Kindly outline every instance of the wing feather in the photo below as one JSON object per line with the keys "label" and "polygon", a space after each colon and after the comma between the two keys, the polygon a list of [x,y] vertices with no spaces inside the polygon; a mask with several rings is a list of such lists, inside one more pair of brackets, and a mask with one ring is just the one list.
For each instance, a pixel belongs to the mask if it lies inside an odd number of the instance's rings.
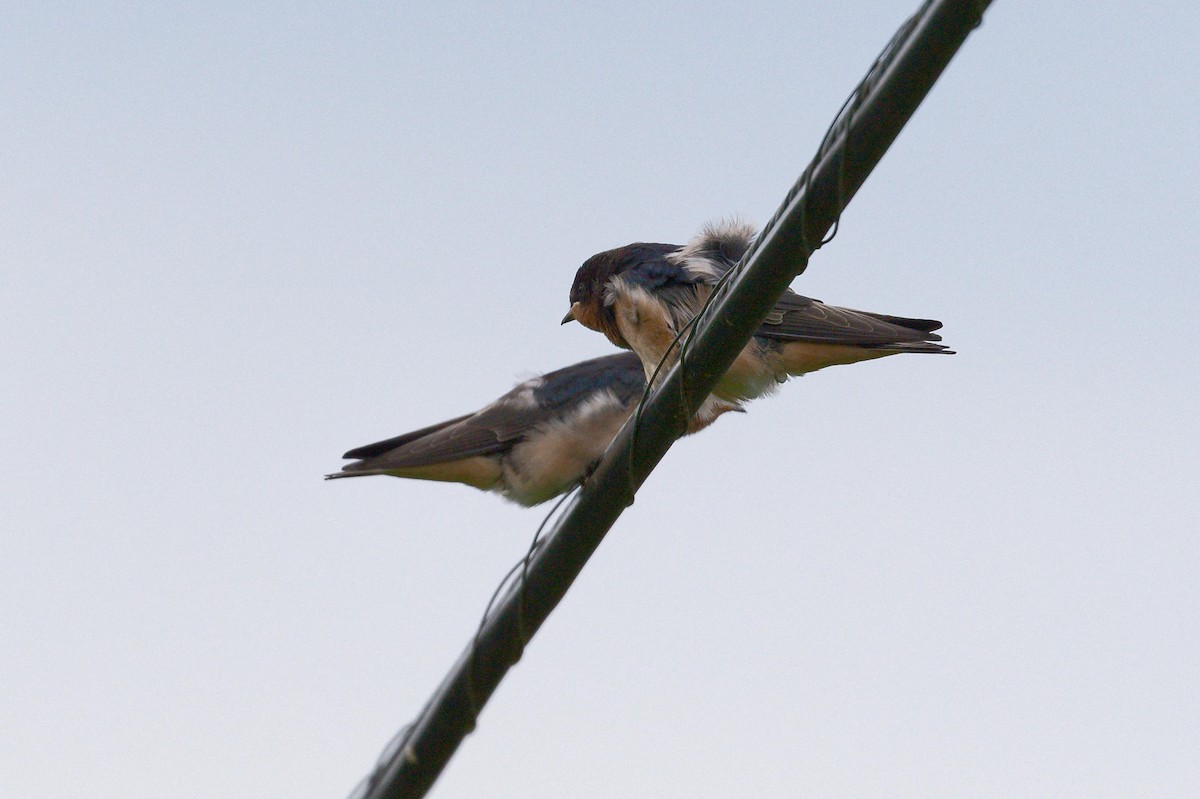
{"label": "wing feather", "polygon": [[565,417],[582,402],[602,391],[610,391],[624,404],[631,402],[644,385],[644,373],[637,356],[631,353],[620,353],[579,363],[524,382],[481,410],[398,436],[351,450],[343,457],[363,459],[344,467],[343,471],[359,471],[427,466],[471,457],[504,454],[537,427]]}
{"label": "wing feather", "polygon": [[384,440],[361,446],[346,452],[342,457],[348,459],[365,459],[380,455],[390,450],[398,448],[469,418],[472,414],[466,414],[461,416],[404,434]]}
{"label": "wing feather", "polygon": [[931,332],[942,326],[937,321],[890,316],[827,305],[818,301],[788,291],[774,307],[756,334],[768,338],[787,341],[804,341],[874,347],[892,344],[940,341],[940,336]]}

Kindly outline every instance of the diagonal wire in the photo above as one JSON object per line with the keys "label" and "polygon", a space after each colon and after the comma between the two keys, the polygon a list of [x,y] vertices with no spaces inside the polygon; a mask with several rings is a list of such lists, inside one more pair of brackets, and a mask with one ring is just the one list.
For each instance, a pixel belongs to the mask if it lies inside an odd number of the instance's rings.
{"label": "diagonal wire", "polygon": [[418,717],[391,741],[372,772],[352,793],[353,799],[396,799],[424,796],[468,732],[473,730],[478,713],[507,671],[521,657],[525,645],[557,605],[582,567],[657,463],[685,429],[690,418],[794,278],[805,270],[810,253],[829,239],[842,212],[971,31],[978,25],[991,0],[928,0],[897,31],[833,121],[814,158],[743,257],[715,291],[681,346],[681,357],[659,384],[650,380],[649,397],[615,437],[600,465],[579,492],[564,498],[565,509],[545,538],[536,535],[529,554],[518,566],[522,576],[512,583]]}

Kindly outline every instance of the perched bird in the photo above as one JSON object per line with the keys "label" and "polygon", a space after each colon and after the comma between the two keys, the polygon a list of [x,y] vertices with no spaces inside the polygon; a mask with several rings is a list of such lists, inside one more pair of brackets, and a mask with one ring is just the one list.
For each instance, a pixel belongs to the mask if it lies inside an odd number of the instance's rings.
{"label": "perched bird", "polygon": [[[582,362],[527,380],[479,411],[349,451],[342,457],[359,460],[330,475],[326,479],[378,475],[463,483],[487,491],[493,491],[521,505],[533,506],[565,492],[589,475],[623,423],[632,413],[647,386],[641,362],[634,353],[619,353]],[[694,418],[688,432],[700,430],[725,411],[742,410],[735,402],[716,403]]]}
{"label": "perched bird", "polygon": [[[570,292],[570,310],[561,322],[577,321],[604,334],[616,346],[635,351],[649,376],[670,352],[668,364],[678,357],[679,347],[671,347],[690,320],[700,311],[718,281],[737,263],[757,235],[753,226],[738,222],[724,222],[707,227],[685,246],[639,242],[593,255],[579,268]],[[934,332],[942,326],[939,321],[898,317],[831,306],[787,290],[712,392],[717,399],[734,402],[762,397],[788,378],[831,366],[904,353],[951,353]]]}

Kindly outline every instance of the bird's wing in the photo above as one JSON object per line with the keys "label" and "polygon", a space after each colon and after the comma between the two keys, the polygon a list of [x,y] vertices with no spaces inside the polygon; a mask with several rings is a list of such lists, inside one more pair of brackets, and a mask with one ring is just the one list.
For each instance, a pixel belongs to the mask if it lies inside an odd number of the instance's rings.
{"label": "bird's wing", "polygon": [[345,458],[370,459],[369,463],[351,465],[356,469],[400,468],[426,466],[474,456],[496,455],[506,452],[538,426],[563,418],[582,403],[604,390],[611,390],[626,406],[645,384],[644,370],[635,354],[619,353],[579,363],[524,382],[482,410],[383,441],[346,452]]}
{"label": "bird's wing", "polygon": [[465,414],[465,415],[394,437],[355,448],[345,453],[342,457],[348,459],[364,459],[378,456],[392,449],[396,449],[430,435],[469,418],[474,414]]}
{"label": "bird's wing", "polygon": [[866,312],[826,305],[820,301],[798,295],[789,290],[773,308],[755,334],[768,338],[789,341],[803,341],[864,346],[879,346],[897,343],[941,341],[940,336],[932,332],[942,326],[937,320],[913,319]]}
{"label": "bird's wing", "polygon": [[531,390],[539,406],[560,415],[567,413],[580,403],[604,390],[610,390],[622,404],[628,405],[634,397],[640,396],[645,387],[645,374],[640,359],[632,352],[624,351],[582,362],[548,373]]}
{"label": "bird's wing", "polygon": [[620,273],[619,278],[629,287],[643,289],[654,297],[668,312],[676,333],[694,317],[711,293],[713,284],[717,279],[708,271],[692,268],[694,264],[669,257],[680,249],[674,245],[636,245],[659,248]]}
{"label": "bird's wing", "polygon": [[[491,455],[507,451],[520,432],[513,429],[520,427],[518,418],[507,419],[501,409],[490,406],[484,410],[347,452],[344,457],[364,459],[361,468],[394,468],[417,467],[458,460],[466,457]],[[349,470],[360,465],[354,464],[345,468]]]}
{"label": "bird's wing", "polygon": [[[799,295],[788,288],[755,334],[777,340],[878,347],[896,344],[924,344],[941,340],[933,331],[942,326],[935,320],[905,318],[836,307]],[[716,284],[746,252],[757,234],[751,225],[727,221],[708,226],[675,254],[666,255],[666,259],[679,264],[692,276],[708,284]],[[943,351],[942,345],[931,345],[920,350]]]}

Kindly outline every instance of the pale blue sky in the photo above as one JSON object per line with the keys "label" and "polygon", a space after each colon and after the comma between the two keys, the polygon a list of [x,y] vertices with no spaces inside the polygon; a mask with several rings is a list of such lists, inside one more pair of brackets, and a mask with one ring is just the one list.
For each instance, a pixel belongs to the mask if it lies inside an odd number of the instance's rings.
{"label": "pale blue sky", "polygon": [[[840,103],[917,0],[847,4],[538,5],[13,4],[0,22],[0,374],[3,534],[0,538],[0,794],[11,796],[341,797],[350,791],[397,728],[414,716],[466,643],[497,580],[522,553],[542,514],[463,487],[382,479],[322,483],[345,449],[477,408],[526,376],[609,351],[601,336],[560,321],[574,268],[590,253],[636,240],[683,241],[708,220],[733,213],[764,222],[803,167]],[[1200,250],[1200,6],[998,1],[845,214],[841,231],[793,287],[839,305],[942,319],[956,358],[897,358],[813,374],[672,450],[496,695],[433,796],[720,797],[1196,796],[1200,791],[1200,449],[1196,251]]]}

